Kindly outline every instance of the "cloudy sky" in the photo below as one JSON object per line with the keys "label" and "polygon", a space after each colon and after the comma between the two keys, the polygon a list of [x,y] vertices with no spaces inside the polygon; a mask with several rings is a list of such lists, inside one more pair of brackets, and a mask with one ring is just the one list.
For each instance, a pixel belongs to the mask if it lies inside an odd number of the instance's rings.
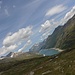
{"label": "cloudy sky", "polygon": [[0,56],[3,55],[4,55],[12,51],[16,52],[19,51],[17,52],[24,51],[28,51],[31,47],[34,44],[44,40],[48,35],[52,34],[52,33],[57,26],[62,25],[75,14],[75,1],[73,0],[0,0]]}

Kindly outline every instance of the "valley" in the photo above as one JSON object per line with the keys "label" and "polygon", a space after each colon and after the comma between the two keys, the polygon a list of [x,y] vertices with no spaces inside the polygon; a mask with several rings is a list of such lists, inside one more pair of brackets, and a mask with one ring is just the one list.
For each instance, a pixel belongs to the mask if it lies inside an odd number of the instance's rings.
{"label": "valley", "polygon": [[[75,15],[70,19],[68,20],[66,24],[62,26],[58,26],[54,31],[53,34],[49,35],[47,39],[44,40],[44,41],[34,45],[32,47],[29,51],[30,52],[20,53],[16,53],[10,52],[5,58],[0,60],[0,75],[56,75],[54,74],[59,75],[75,75]],[[52,54],[50,49],[56,49],[53,54],[53,51]],[[44,54],[47,52],[48,55]],[[50,54],[51,52],[51,56]]]}

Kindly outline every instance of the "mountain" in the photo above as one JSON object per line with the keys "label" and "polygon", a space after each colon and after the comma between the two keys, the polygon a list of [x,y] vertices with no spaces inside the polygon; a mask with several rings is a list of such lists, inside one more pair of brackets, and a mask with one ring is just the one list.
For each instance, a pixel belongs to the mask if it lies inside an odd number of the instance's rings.
{"label": "mountain", "polygon": [[[48,49],[53,47],[62,48],[60,49],[65,49],[64,51],[58,54],[50,56],[44,56],[46,57],[41,56],[41,57],[37,54],[30,52],[24,53],[21,54],[14,58],[9,58],[0,60],[0,75],[56,75],[54,74],[59,75],[75,75],[75,14],[64,26],[60,26],[56,28],[52,35],[48,36],[48,37],[44,43],[44,44],[42,43],[42,47],[40,46],[41,44],[37,45],[39,47],[37,47],[38,49],[37,50],[41,48],[41,49],[44,48]],[[10,53],[6,56],[11,56],[12,53]],[[33,48],[32,50],[34,53],[35,48],[36,49],[35,47],[33,51]]]}
{"label": "mountain", "polygon": [[5,56],[7,57],[16,57],[22,54],[22,52],[11,52],[7,55]]}
{"label": "mountain", "polygon": [[63,31],[58,40],[55,46],[56,47],[58,47],[64,49],[75,49],[75,15],[63,26],[62,30],[63,28]]}
{"label": "mountain", "polygon": [[45,43],[43,47],[42,45],[42,49],[47,49],[56,47],[54,48],[66,49],[64,50],[70,49],[74,49],[75,47],[75,15],[69,20],[68,21],[65,25],[61,26],[59,26],[54,30],[53,34],[48,36],[48,38],[47,38]]}
{"label": "mountain", "polygon": [[29,50],[29,52],[36,53],[38,53],[41,49],[43,45],[44,47],[45,43],[45,39],[43,42],[39,42],[39,43],[33,45]]}
{"label": "mountain", "polygon": [[27,52],[11,52],[5,56],[4,56],[0,59],[3,60],[5,62],[9,61],[7,62],[11,61],[19,60],[23,59],[21,60],[25,59],[29,59],[39,57],[44,56],[42,55],[37,53]]}
{"label": "mountain", "polygon": [[11,52],[9,53],[5,56],[1,56],[0,59],[1,60],[3,60],[3,62],[7,62],[12,61],[19,60],[23,59],[21,60],[25,59],[29,59],[37,57],[40,57],[44,55],[36,53],[30,52]]}
{"label": "mountain", "polygon": [[64,26],[59,26],[54,30],[53,34],[48,36],[48,38],[47,38],[45,43],[43,47],[42,45],[42,49],[46,49],[53,48],[56,44],[57,40],[58,42],[59,36],[60,34],[61,36],[62,31],[62,27]]}
{"label": "mountain", "polygon": [[40,57],[31,59],[19,59],[19,61],[17,60],[13,61],[15,60],[7,62],[4,62],[4,60],[1,60],[0,63],[0,75],[56,75],[54,74],[59,75],[75,75],[75,49],[71,50],[68,50],[64,51],[61,53],[57,55],[51,56],[47,57],[49,56],[44,57]]}
{"label": "mountain", "polygon": [[67,23],[62,26],[57,26],[59,27],[55,28],[54,32],[50,35],[49,35],[47,39],[44,40],[44,41],[37,44],[34,44],[29,51],[32,52],[36,53],[37,52],[38,52],[42,49],[46,49],[55,48],[59,48],[65,50],[70,49],[74,49],[75,47],[75,14],[72,18],[67,21]]}
{"label": "mountain", "polygon": [[10,52],[10,53],[5,56],[7,57],[11,57],[14,53],[15,52]]}

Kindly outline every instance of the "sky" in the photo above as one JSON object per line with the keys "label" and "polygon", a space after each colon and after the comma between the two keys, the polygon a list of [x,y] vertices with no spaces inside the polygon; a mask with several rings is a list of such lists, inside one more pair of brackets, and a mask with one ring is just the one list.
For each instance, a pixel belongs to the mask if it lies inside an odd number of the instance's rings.
{"label": "sky", "polygon": [[48,35],[51,35],[55,28],[59,26],[60,25],[64,25],[75,13],[75,1],[73,0],[0,0],[0,56],[5,55],[10,52],[20,52],[22,51],[27,52],[33,45],[42,41],[48,37]]}

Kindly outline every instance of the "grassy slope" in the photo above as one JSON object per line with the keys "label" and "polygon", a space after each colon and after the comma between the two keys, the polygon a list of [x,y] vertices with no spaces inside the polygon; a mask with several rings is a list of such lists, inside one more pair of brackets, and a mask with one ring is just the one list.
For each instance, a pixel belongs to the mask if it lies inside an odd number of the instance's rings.
{"label": "grassy slope", "polygon": [[75,14],[63,27],[63,31],[58,40],[56,44],[56,47],[64,49],[71,49],[75,48]]}
{"label": "grassy slope", "polygon": [[[30,59],[18,61],[15,61],[15,64],[14,62],[12,63],[13,62],[9,63],[11,62],[7,63],[0,63],[0,71],[1,71],[0,74],[1,75],[30,75],[31,72],[34,72],[34,75],[56,75],[54,74],[59,75],[75,75],[75,50],[71,50],[73,51],[65,52],[64,52],[58,55],[50,57],[43,57]],[[4,71],[4,68],[1,68],[4,66],[6,69],[6,67],[10,67]],[[2,72],[1,70],[2,69]]]}

